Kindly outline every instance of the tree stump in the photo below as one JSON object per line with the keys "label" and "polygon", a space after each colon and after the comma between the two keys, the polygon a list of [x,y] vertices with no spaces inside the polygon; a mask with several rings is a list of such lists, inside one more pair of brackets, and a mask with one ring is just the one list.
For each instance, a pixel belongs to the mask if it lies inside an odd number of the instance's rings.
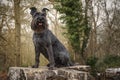
{"label": "tree stump", "polygon": [[46,67],[45,66],[37,68],[33,68],[17,67],[10,67],[9,69],[8,76],[9,80],[91,80],[90,77],[89,71],[90,67],[88,66],[83,66],[79,65],[77,66],[65,67],[61,68],[57,68],[53,70],[50,70]]}

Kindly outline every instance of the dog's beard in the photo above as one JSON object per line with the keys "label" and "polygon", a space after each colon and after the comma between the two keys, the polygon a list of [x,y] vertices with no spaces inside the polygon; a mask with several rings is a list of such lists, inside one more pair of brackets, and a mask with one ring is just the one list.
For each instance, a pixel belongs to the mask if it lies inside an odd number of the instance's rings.
{"label": "dog's beard", "polygon": [[44,24],[41,22],[37,22],[36,25],[38,28],[44,28]]}
{"label": "dog's beard", "polygon": [[45,30],[45,23],[40,21],[36,21],[35,25],[37,33],[39,31],[40,32],[44,30]]}

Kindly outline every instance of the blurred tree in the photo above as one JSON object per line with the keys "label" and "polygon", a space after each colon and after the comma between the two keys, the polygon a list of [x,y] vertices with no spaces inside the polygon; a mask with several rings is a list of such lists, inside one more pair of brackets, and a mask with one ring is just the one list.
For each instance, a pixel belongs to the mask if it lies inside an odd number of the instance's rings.
{"label": "blurred tree", "polygon": [[21,11],[20,6],[20,1],[22,0],[14,0],[14,12],[15,26],[15,37],[16,45],[16,49],[15,54],[16,52],[15,56],[16,54],[16,66],[20,66],[20,62],[21,64],[20,59],[20,55],[21,57],[20,53],[21,39],[21,24],[20,17],[21,19],[20,14],[20,9]]}
{"label": "blurred tree", "polygon": [[62,15],[61,15],[60,19],[62,19],[64,23],[66,23],[67,34],[71,45],[72,45],[72,47],[75,53],[75,61],[80,62],[82,64],[86,63],[84,61],[84,54],[83,54],[85,50],[86,46],[87,45],[89,36],[90,28],[88,25],[88,21],[87,17],[88,19],[87,13],[88,7],[87,9],[88,0],[86,0],[86,4],[85,13],[82,8],[82,4],[81,0],[73,0],[75,1],[71,0],[53,0],[57,2],[57,4],[55,4],[55,9],[59,11]]}
{"label": "blurred tree", "polygon": [[14,33],[13,35],[14,32],[12,24],[11,26],[13,19],[13,15],[11,14],[12,12],[11,5],[10,7],[9,2],[10,1],[6,2],[6,4],[0,1],[0,19],[1,17],[0,22],[0,70],[1,68],[5,70],[7,69],[5,68],[7,68],[11,65],[15,65],[14,58],[15,60],[14,55],[15,51],[14,47],[15,49],[14,43],[15,39],[14,41]]}
{"label": "blurred tree", "polygon": [[[120,37],[117,35],[120,34],[118,31],[120,31],[120,27],[119,29],[120,24],[118,22],[120,19],[120,17],[117,15],[120,13],[120,9],[119,5],[120,1],[118,0],[117,0],[113,1],[113,3],[111,4],[111,8],[106,7],[108,6],[108,5],[106,1],[104,1],[102,6],[105,13],[105,16],[107,17],[103,18],[104,22],[107,22],[102,24],[105,26],[105,30],[104,33],[106,37],[105,39],[104,37],[104,41],[106,42],[105,48],[106,46],[105,50],[104,50],[107,55],[116,54],[114,55],[119,55],[120,54],[118,48],[119,50],[120,46],[118,46],[120,42],[119,41],[118,39],[120,39]],[[113,5],[115,6],[112,6]]]}

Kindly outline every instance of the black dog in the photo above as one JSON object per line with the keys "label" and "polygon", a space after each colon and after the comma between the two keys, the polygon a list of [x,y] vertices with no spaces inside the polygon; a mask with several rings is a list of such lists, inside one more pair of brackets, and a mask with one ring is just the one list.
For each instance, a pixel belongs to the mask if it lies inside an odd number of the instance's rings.
{"label": "black dog", "polygon": [[47,8],[43,8],[42,11],[43,12],[38,12],[36,8],[34,7],[29,8],[31,9],[30,15],[31,14],[33,19],[32,20],[31,24],[31,28],[34,32],[33,37],[33,41],[35,48],[35,65],[32,67],[37,68],[38,68],[39,64],[39,57],[41,52],[45,57],[46,58],[47,58],[50,63],[47,66],[51,68],[56,67],[62,67],[71,66],[72,64],[70,60],[69,54],[65,47],[63,45],[48,28],[48,26],[46,18],[46,10],[48,10]]}

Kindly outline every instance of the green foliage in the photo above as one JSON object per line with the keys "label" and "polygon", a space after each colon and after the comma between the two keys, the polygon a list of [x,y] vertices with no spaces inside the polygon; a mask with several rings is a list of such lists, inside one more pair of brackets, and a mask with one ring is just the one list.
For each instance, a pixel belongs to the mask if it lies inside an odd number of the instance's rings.
{"label": "green foliage", "polygon": [[115,55],[107,55],[109,56],[105,57],[104,62],[105,64],[109,64],[111,67],[114,66],[120,66],[120,57]]}
{"label": "green foliage", "polygon": [[88,63],[86,64],[91,66],[91,74],[94,76],[96,76],[97,71],[102,72],[106,71],[104,70],[108,68],[113,68],[120,67],[120,56],[114,55],[107,55],[105,56],[104,57],[104,58],[99,59],[95,57],[92,57],[88,58],[86,63]]}
{"label": "green foliage", "polygon": [[89,59],[88,57],[86,64],[92,66],[90,67],[95,68],[95,66],[98,60],[98,58],[94,57],[90,57]]}
{"label": "green foliage", "polygon": [[101,60],[100,59],[96,65],[96,68],[97,66],[98,70],[103,71],[107,68],[113,68],[111,67],[115,68],[113,67],[119,67],[120,65],[120,56],[114,55],[107,55]]}
{"label": "green foliage", "polygon": [[[62,22],[66,24],[66,26],[68,38],[69,39],[72,46],[75,52],[80,53],[81,53],[81,51],[83,52],[82,48],[83,50],[86,46],[88,38],[88,35],[90,30],[88,29],[88,25],[85,21],[87,17],[84,17],[86,16],[82,14],[84,13],[82,8],[82,4],[81,0],[54,0],[58,3],[55,4],[55,9],[61,13],[62,14],[60,18],[61,19],[64,21]],[[87,31],[87,35],[86,33]]]}
{"label": "green foliage", "polygon": [[89,59],[88,57],[86,64],[89,65],[90,65],[91,69],[91,74],[94,76],[98,75],[96,74],[97,72],[96,64],[98,60],[98,58],[94,57],[90,57]]}

